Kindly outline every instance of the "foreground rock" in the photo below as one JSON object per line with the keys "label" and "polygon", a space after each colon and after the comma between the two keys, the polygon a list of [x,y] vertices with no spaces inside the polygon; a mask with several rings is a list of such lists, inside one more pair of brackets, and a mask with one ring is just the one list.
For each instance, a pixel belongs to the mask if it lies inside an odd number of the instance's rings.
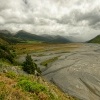
{"label": "foreground rock", "polygon": [[59,59],[50,66],[45,69],[42,74],[43,74],[44,77],[53,82],[62,89],[65,93],[69,93],[69,94],[74,96],[82,100],[100,100],[100,45],[98,44],[84,44],[83,47],[80,48],[69,53],[65,53],[59,54]]}

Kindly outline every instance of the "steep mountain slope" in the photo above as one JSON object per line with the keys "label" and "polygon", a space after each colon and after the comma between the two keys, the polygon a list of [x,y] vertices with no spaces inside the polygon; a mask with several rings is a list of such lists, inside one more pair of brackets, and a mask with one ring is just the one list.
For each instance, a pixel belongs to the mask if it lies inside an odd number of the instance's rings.
{"label": "steep mountain slope", "polygon": [[9,36],[8,37],[13,35],[8,31],[6,30],[0,30],[0,36],[7,36],[5,37]]}
{"label": "steep mountain slope", "polygon": [[70,42],[70,41],[63,37],[58,35],[57,36],[45,35],[37,35],[26,32],[22,30],[20,31],[18,31],[15,36],[17,38],[19,38],[25,40],[38,41],[46,42],[55,43],[65,43]]}
{"label": "steep mountain slope", "polygon": [[40,36],[33,34],[31,34],[25,31],[21,30],[19,31],[18,31],[14,37],[19,38],[25,40],[29,40],[33,41],[31,40],[36,41],[42,41],[46,39],[44,38],[43,38]]}
{"label": "steep mountain slope", "polygon": [[91,40],[87,42],[90,43],[100,43],[100,35],[97,36]]}
{"label": "steep mountain slope", "polygon": [[21,41],[22,40],[18,40],[20,39],[14,37],[9,31],[5,30],[0,30],[0,42],[1,44],[6,43],[17,43]]}
{"label": "steep mountain slope", "polygon": [[56,43],[66,43],[71,42],[71,41],[64,37],[59,35],[51,36],[53,35],[47,35],[45,34],[40,36],[47,38],[47,42]]}
{"label": "steep mountain slope", "polygon": [[66,43],[70,42],[68,39],[62,36],[58,35],[52,36],[54,35],[45,35],[47,34],[42,35],[38,35],[32,34],[22,30],[18,31],[15,35],[11,35],[13,34],[6,30],[1,30],[0,33],[0,40],[2,41],[3,40],[8,42],[9,43],[16,43],[30,41],[37,41],[41,42],[54,43]]}

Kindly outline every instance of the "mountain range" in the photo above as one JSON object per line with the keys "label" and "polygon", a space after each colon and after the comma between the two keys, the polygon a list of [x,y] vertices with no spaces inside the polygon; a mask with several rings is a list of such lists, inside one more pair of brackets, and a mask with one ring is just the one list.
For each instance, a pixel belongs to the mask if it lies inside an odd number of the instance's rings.
{"label": "mountain range", "polygon": [[[66,37],[65,37],[58,35],[54,35],[56,36],[52,35],[48,35],[46,34],[40,35],[32,34],[23,30],[21,30],[17,32],[14,34],[13,35],[10,31],[6,30],[0,30],[0,44],[1,42],[6,43],[21,43],[29,41],[41,42],[52,43],[70,43],[71,41]],[[94,38],[88,41],[87,43],[100,43],[100,35],[99,35]]]}
{"label": "mountain range", "polygon": [[72,42],[66,38],[62,36],[57,35],[55,36],[49,35],[43,34],[45,35],[38,35],[32,34],[23,30],[21,30],[15,33],[15,35],[14,35],[10,32],[6,30],[0,30],[0,39],[2,39],[10,43],[16,43],[20,42],[33,41],[43,42],[52,43],[65,43]]}

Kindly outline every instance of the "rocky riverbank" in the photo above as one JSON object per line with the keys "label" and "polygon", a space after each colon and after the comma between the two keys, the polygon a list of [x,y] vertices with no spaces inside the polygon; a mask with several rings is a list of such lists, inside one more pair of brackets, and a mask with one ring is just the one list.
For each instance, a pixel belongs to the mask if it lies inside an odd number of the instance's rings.
{"label": "rocky riverbank", "polygon": [[61,54],[61,55],[57,61],[50,66],[44,71],[43,72],[43,76],[47,78],[49,80],[53,82],[62,89],[65,93],[69,93],[69,94],[74,96],[82,100],[100,100],[100,45],[98,44],[84,44],[82,47],[75,50],[69,53],[67,53]]}

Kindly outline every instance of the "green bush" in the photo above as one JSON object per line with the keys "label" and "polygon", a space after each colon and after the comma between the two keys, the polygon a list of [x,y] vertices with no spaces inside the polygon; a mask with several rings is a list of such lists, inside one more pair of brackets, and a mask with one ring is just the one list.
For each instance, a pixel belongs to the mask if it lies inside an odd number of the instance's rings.
{"label": "green bush", "polygon": [[39,68],[38,68],[36,63],[34,63],[30,55],[27,54],[26,59],[26,60],[23,64],[23,70],[30,74],[35,74],[36,70],[39,74],[41,72]]}
{"label": "green bush", "polygon": [[42,92],[46,92],[47,91],[46,87],[41,84],[40,84],[36,82],[32,82],[29,80],[22,80],[18,82],[18,86],[22,88],[24,90],[28,92],[33,92],[31,93],[36,92],[34,93]]}

